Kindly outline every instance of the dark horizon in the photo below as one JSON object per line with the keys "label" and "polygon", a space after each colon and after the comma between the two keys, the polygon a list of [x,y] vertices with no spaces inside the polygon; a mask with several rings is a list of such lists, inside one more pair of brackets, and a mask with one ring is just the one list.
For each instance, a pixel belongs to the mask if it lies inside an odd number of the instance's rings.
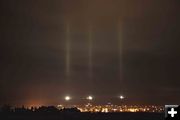
{"label": "dark horizon", "polygon": [[47,107],[33,108],[27,109],[23,107],[21,108],[16,108],[12,109],[7,106],[0,111],[0,118],[3,118],[3,120],[10,120],[8,119],[15,120],[23,119],[30,120],[39,120],[43,119],[50,120],[55,120],[59,119],[64,120],[73,120],[71,119],[80,120],[95,120],[93,119],[103,120],[108,118],[112,120],[121,119],[126,120],[130,120],[128,119],[132,118],[135,120],[143,120],[146,118],[152,119],[155,120],[163,120],[164,117],[162,116],[165,115],[161,112],[120,112],[97,112],[96,113],[92,112],[82,112],[76,108],[70,108],[62,109],[60,110],[52,106]]}
{"label": "dark horizon", "polygon": [[[151,0],[147,1],[141,0],[75,0],[38,0],[34,1],[24,0],[0,0],[0,7],[1,18],[0,23],[0,80],[0,105],[6,104],[17,105],[38,105],[40,104],[45,105],[68,104],[63,98],[67,95],[73,97],[69,104],[82,104],[86,103],[85,97],[89,95],[94,96],[93,104],[105,104],[109,102],[116,104],[153,104],[157,105],[172,104],[180,104],[180,78],[179,74],[180,60],[179,46],[180,34],[180,2],[177,0]],[[121,95],[125,96],[125,99],[121,100],[117,97]]]}

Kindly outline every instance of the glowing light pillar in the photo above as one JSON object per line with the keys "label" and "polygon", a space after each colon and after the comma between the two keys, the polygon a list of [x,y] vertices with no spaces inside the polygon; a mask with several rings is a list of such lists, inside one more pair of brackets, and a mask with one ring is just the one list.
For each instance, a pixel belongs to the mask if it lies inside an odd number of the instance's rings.
{"label": "glowing light pillar", "polygon": [[66,58],[65,62],[66,60],[66,75],[67,79],[69,79],[70,73],[70,61],[71,57],[70,50],[71,46],[70,41],[70,26],[71,25],[67,24],[66,29],[66,55],[65,60]]}
{"label": "glowing light pillar", "polygon": [[93,46],[93,45],[92,41],[93,43],[92,38],[92,27],[93,26],[89,25],[88,36],[88,68],[89,70],[88,74],[89,72],[89,77],[92,82],[93,71],[92,70],[93,63],[92,61],[93,57],[92,54],[93,50],[92,52]]}
{"label": "glowing light pillar", "polygon": [[118,40],[119,54],[119,64],[120,76],[119,77],[121,86],[120,84],[120,91],[122,95],[123,91],[123,46],[122,31],[122,22],[119,22],[118,25]]}

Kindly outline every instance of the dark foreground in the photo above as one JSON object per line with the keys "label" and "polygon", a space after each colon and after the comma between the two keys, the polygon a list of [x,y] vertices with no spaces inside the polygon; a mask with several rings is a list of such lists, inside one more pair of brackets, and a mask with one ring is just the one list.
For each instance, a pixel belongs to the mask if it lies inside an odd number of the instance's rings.
{"label": "dark foreground", "polygon": [[0,120],[164,120],[164,114],[160,113],[48,113],[44,114],[38,113],[28,113],[22,114],[12,113],[6,114],[1,113],[0,116]]}

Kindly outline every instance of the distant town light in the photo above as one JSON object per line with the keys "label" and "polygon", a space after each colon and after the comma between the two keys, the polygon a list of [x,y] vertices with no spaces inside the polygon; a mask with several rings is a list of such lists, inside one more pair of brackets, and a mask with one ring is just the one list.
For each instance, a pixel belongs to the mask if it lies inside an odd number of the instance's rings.
{"label": "distant town light", "polygon": [[122,94],[119,98],[121,99],[121,100],[125,98]]}
{"label": "distant town light", "polygon": [[85,99],[89,100],[93,100],[93,97],[91,96],[89,96]]}
{"label": "distant town light", "polygon": [[71,97],[69,96],[65,96],[65,100],[67,101],[71,100]]}

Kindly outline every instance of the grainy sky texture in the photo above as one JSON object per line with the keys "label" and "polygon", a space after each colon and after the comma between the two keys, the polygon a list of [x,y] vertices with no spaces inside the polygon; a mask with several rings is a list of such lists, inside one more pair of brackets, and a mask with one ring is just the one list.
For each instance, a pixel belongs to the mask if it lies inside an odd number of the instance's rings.
{"label": "grainy sky texture", "polygon": [[1,17],[0,22],[0,104],[7,103],[17,105],[35,105],[42,104],[46,105],[63,103],[63,96],[67,94],[72,95],[74,99],[72,102],[81,104],[85,102],[81,98],[90,94],[96,96],[96,103],[104,104],[110,102],[119,104],[119,100],[115,97],[122,93],[127,97],[124,102],[128,104],[176,104],[180,103],[180,77],[179,73],[180,63],[180,49],[179,45],[180,35],[180,4],[179,0],[0,0],[0,13]]}

